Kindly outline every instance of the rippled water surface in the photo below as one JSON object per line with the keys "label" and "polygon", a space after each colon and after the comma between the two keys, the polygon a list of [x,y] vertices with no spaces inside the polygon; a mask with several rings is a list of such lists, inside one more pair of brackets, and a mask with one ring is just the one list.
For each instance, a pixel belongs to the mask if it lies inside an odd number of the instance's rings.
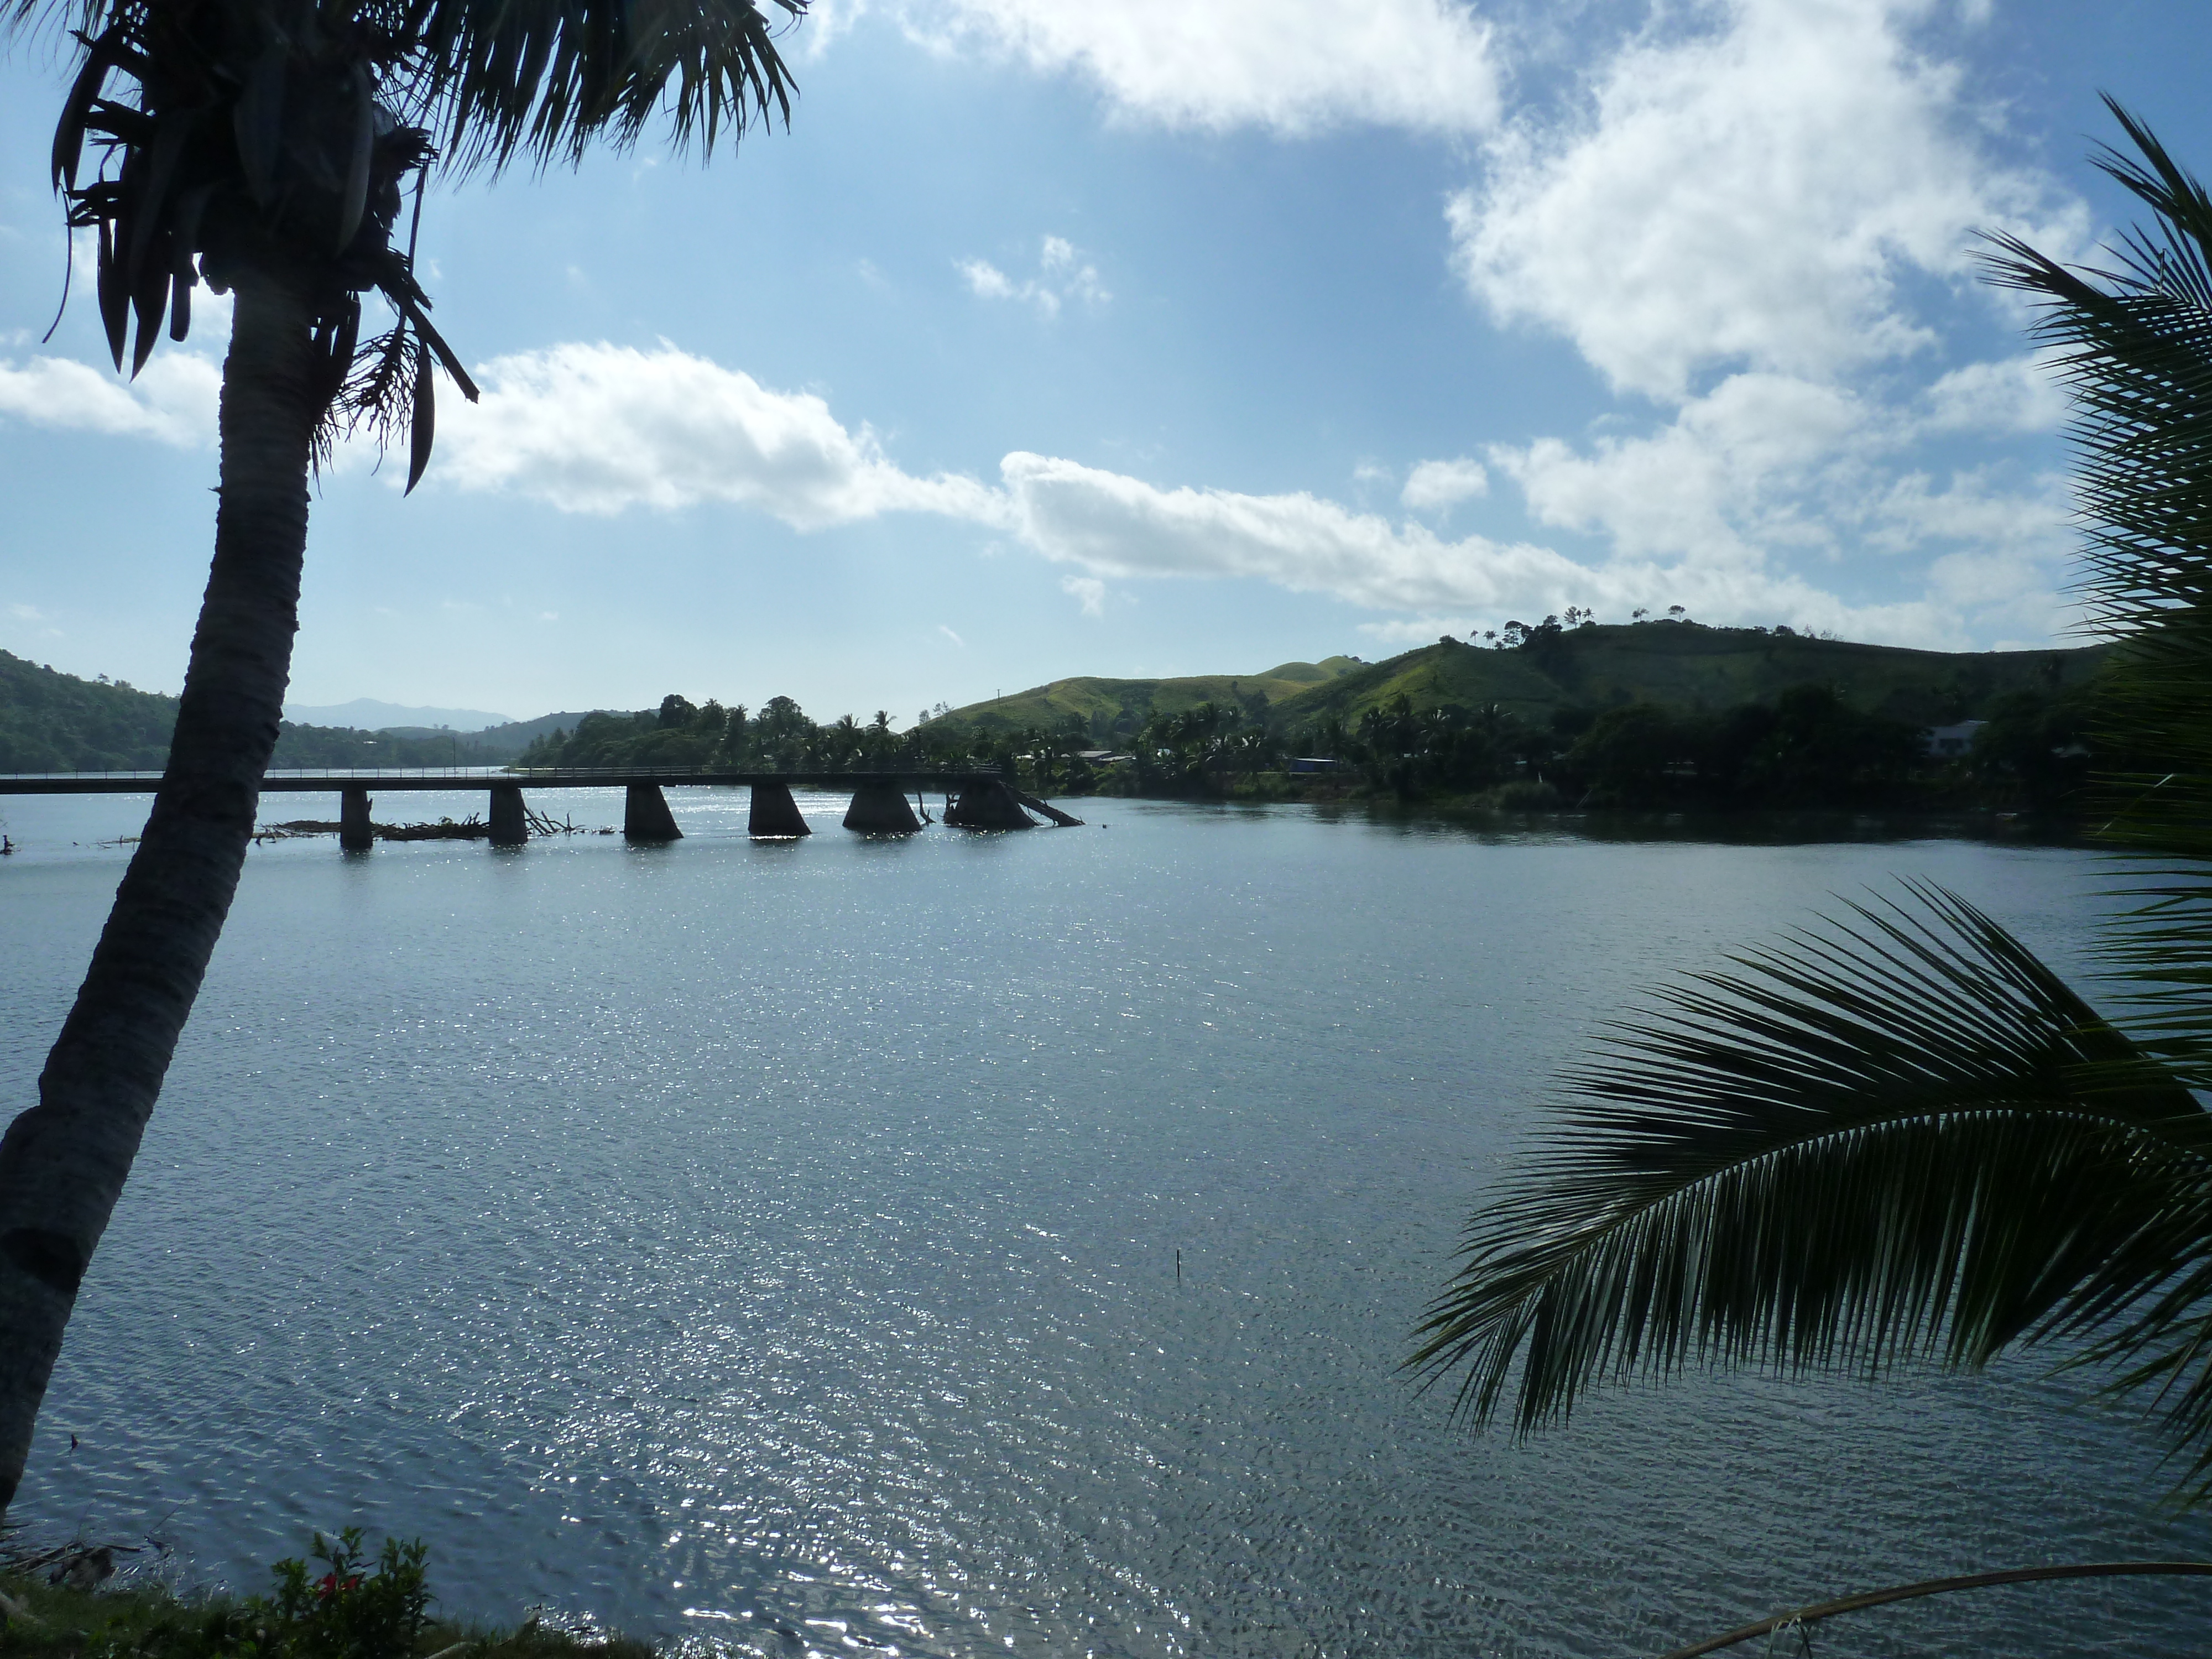
{"label": "rippled water surface", "polygon": [[[511,1619],[529,1605],[749,1651],[1098,1656],[1647,1654],[1815,1597],[1905,1579],[2051,1559],[2205,1555],[2212,1527],[2161,1512],[2155,1443],[2027,1364],[1980,1379],[1717,1378],[1609,1395],[1533,1443],[1459,1434],[1395,1370],[1473,1197],[1510,1161],[1545,1079],[1633,988],[1898,873],[1948,883],[2075,964],[2094,911],[2094,862],[2078,854],[1951,842],[1755,847],[1472,835],[1263,812],[1091,802],[1083,830],[862,840],[817,799],[810,842],[747,842],[741,791],[675,799],[687,840],[653,849],[582,836],[516,849],[420,842],[345,858],[328,838],[258,848],[130,1187],[83,1291],[18,1512],[44,1527],[161,1532],[196,1577],[252,1588],[316,1525],[422,1534],[447,1611]],[[0,865],[0,1037],[8,1113],[20,1109],[96,933],[143,800],[0,803],[23,854]],[[1830,1626],[1821,1652],[2199,1653],[2202,1592],[2138,1582],[1947,1597]],[[380,818],[437,817],[454,798],[389,796]],[[568,795],[577,821],[616,821],[617,799]]]}

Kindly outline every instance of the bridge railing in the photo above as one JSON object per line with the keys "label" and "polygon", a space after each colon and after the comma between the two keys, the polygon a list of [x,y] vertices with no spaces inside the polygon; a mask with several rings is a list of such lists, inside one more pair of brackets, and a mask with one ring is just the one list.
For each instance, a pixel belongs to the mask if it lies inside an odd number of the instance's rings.
{"label": "bridge railing", "polygon": [[[532,779],[604,777],[612,781],[636,780],[672,782],[728,777],[790,778],[793,780],[973,778],[1000,775],[1003,769],[993,763],[979,763],[963,766],[849,767],[826,766],[789,769],[625,767],[561,767],[523,769],[508,767],[316,768],[271,769],[264,774],[264,780],[319,779],[399,781],[413,779],[452,779],[528,781]],[[0,782],[61,781],[84,779],[157,782],[166,775],[158,769],[82,770],[0,773]]]}

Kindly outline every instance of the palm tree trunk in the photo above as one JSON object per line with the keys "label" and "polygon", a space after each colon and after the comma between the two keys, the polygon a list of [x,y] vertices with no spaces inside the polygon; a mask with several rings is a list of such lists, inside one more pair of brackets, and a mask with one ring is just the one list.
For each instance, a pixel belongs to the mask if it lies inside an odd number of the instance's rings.
{"label": "palm tree trunk", "polygon": [[39,1080],[39,1098],[0,1138],[0,1515],[4,1515],[22,1475],[33,1427],[80,1282],[118,1199],[234,896],[288,686],[306,532],[311,434],[327,390],[306,299],[282,279],[255,274],[239,282],[221,404],[221,481],[215,550],[163,781],[76,1000]]}

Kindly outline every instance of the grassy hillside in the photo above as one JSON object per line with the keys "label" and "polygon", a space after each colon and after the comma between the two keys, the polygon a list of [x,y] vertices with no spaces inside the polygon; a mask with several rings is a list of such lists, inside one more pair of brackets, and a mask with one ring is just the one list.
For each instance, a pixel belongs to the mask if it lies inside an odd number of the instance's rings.
{"label": "grassy hillside", "polygon": [[1416,713],[1442,707],[1476,710],[1492,704],[1538,723],[1566,708],[1596,710],[1643,702],[1696,713],[1772,700],[1786,689],[1808,684],[1831,686],[1850,708],[1923,726],[1978,717],[2007,693],[2072,687],[2092,676],[2109,647],[2000,653],[1943,653],[1668,622],[1578,628],[1512,650],[1444,641],[1374,664],[1340,656],[1318,665],[1287,664],[1253,677],[1207,676],[1159,680],[1071,679],[951,712],[930,726],[978,731],[1063,726],[1070,714],[1080,716],[1101,743],[1127,737],[1153,712],[1177,713],[1206,702],[1243,707],[1248,719],[1287,732],[1334,717],[1353,725],[1366,711],[1403,694]]}
{"label": "grassy hillside", "polygon": [[1641,701],[1689,711],[1718,710],[1746,702],[1769,702],[1790,687],[1809,684],[1830,686],[1853,708],[1923,726],[1978,717],[2000,696],[2022,690],[2050,691],[2085,682],[2104,660],[2108,647],[2004,653],[1942,653],[1686,623],[1650,623],[1578,628],[1533,645],[1505,651],[1442,643],[1356,670],[1284,702],[1274,709],[1273,724],[1290,728],[1333,715],[1349,720],[1403,692],[1417,711],[1443,706],[1477,708],[1493,703],[1525,718],[1545,719],[1561,708],[1602,709]]}
{"label": "grassy hillside", "polygon": [[1091,677],[1073,678],[955,710],[928,723],[931,732],[963,730],[985,732],[1042,726],[1064,730],[1071,716],[1079,719],[1102,745],[1131,735],[1155,713],[1176,714],[1206,702],[1242,707],[1253,720],[1264,720],[1276,705],[1330,684],[1339,677],[1364,666],[1356,657],[1335,656],[1320,663],[1289,662],[1255,675],[1214,675],[1156,679],[1118,679]]}

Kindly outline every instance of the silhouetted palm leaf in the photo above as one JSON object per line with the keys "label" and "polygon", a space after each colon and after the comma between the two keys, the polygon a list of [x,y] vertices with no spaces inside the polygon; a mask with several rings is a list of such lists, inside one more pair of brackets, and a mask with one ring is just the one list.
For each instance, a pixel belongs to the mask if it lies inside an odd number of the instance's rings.
{"label": "silhouetted palm leaf", "polygon": [[[221,292],[245,270],[280,268],[313,291],[325,356],[322,447],[338,432],[366,424],[381,441],[407,430],[413,480],[428,460],[431,379],[419,366],[434,360],[472,401],[477,388],[427,315],[431,301],[416,280],[412,235],[404,253],[392,241],[406,186],[419,184],[441,147],[459,169],[574,161],[593,142],[633,143],[659,113],[675,143],[712,145],[771,112],[788,118],[792,89],[767,14],[748,0],[0,0],[0,25],[57,19],[70,24],[84,55],[56,130],[52,171],[74,228],[96,228],[99,307],[117,368],[143,368],[167,319],[173,339],[189,332],[191,289],[203,278]],[[362,295],[380,292],[394,315],[390,330],[361,344]],[[410,374],[392,374],[393,350],[411,336]],[[805,0],[772,0],[790,18],[802,15]],[[79,183],[88,149],[96,152],[95,177]]]}
{"label": "silhouetted palm leaf", "polygon": [[1524,1430],[1565,1415],[1589,1382],[1700,1361],[1779,1366],[1881,1364],[1911,1353],[1977,1364],[2012,1340],[2074,1328],[2087,1316],[2135,1310],[2182,1282],[2202,1250],[2205,1199],[2212,1194],[2212,1118],[1996,922],[1955,896],[1918,888],[1917,908],[1854,906],[1855,927],[1827,926],[1662,993],[1644,1013],[1610,1028],[1605,1059],[1566,1078],[1571,1104],[1545,1147],[1468,1230],[1466,1267],[1431,1312],[1415,1363],[1439,1374],[1464,1370],[1458,1405],[1480,1421],[1517,1393],[1512,1415]]}
{"label": "silhouetted palm leaf", "polygon": [[1430,1311],[1413,1364],[1459,1380],[1458,1410],[1478,1422],[1507,1411],[1523,1431],[1564,1417],[1591,1384],[1696,1364],[1879,1368],[1907,1355],[1978,1365],[2008,1345],[2057,1340],[2124,1390],[2143,1389],[2183,1458],[2192,1497],[2212,1491],[2212,1121],[2191,1091],[2212,1085],[2212,198],[2118,105],[2111,106],[2142,159],[2105,152],[2098,164],[2151,208],[2154,228],[2124,239],[2107,270],[2073,270],[2002,234],[1987,260],[1993,280],[2039,297],[2038,333],[2072,396],[2089,566],[2084,590],[2097,626],[2124,641],[2102,708],[2106,743],[2135,766],[2106,781],[2112,842],[2141,860],[2106,955],[2129,989],[2125,1036],[1988,916],[1948,893],[1917,887],[1914,904],[1872,906],[1661,993],[1643,1013],[1607,1030],[1601,1059],[1565,1079],[1569,1103],[1543,1147],[1468,1226],[1463,1269]]}

